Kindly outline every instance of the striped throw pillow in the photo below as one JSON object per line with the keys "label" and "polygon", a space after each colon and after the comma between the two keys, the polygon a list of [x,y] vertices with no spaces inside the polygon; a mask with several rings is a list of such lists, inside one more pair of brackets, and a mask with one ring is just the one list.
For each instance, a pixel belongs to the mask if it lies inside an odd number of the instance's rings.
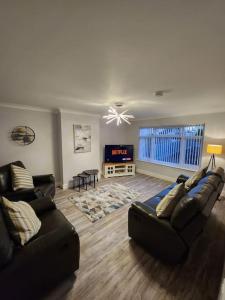
{"label": "striped throw pillow", "polygon": [[14,191],[16,191],[20,189],[25,189],[34,188],[33,179],[31,175],[27,169],[11,164],[12,182],[12,187]]}
{"label": "striped throw pillow", "polygon": [[22,246],[28,242],[33,236],[37,234],[41,226],[41,222],[36,215],[32,207],[27,203],[22,201],[14,202],[10,201],[4,197],[2,197],[2,203],[3,211],[6,217],[6,220],[9,225],[9,231],[13,239]]}

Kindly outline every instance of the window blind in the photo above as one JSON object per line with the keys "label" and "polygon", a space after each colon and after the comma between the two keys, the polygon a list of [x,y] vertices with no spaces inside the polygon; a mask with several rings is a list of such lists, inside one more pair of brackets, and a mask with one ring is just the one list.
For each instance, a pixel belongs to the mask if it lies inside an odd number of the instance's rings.
{"label": "window blind", "polygon": [[204,133],[204,124],[199,124],[197,125],[173,126],[163,127],[141,128],[139,132],[139,159],[145,161],[153,162],[170,166],[192,169],[197,169],[201,162],[202,152]]}

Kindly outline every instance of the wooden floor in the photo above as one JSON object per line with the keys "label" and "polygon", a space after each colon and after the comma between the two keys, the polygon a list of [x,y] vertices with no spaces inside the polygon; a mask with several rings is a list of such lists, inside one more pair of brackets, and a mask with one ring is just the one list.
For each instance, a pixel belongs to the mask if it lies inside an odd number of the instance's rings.
{"label": "wooden floor", "polygon": [[[92,300],[96,299],[101,300],[127,300],[131,299],[140,300],[153,300],[173,299],[186,300],[210,299],[215,300],[218,296],[225,253],[225,198],[217,202],[204,232],[194,245],[188,259],[183,265],[173,266],[166,266],[146,252],[129,238],[127,232],[127,213],[129,205],[123,207],[93,224],[66,198],[75,192],[71,190],[64,191],[59,190],[55,198],[57,206],[75,227],[80,237],[81,248],[80,269],[76,273],[76,277],[72,276],[66,280],[54,290],[46,296],[45,300]],[[104,184],[113,180],[141,192],[141,200],[148,199],[167,186],[169,182],[143,175],[137,174],[136,176],[101,180],[100,184]]]}

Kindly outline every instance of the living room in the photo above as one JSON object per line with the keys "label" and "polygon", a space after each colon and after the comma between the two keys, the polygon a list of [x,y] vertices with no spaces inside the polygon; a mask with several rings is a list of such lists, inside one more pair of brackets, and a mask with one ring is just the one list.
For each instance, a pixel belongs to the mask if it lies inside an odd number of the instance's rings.
{"label": "living room", "polygon": [[[5,299],[224,299],[225,225],[224,179],[225,159],[225,123],[224,54],[225,50],[224,27],[225,4],[220,1],[169,1],[54,1],[23,1],[1,1],[0,31],[2,39],[0,69],[1,78],[0,101],[0,222],[2,229],[0,247],[0,291]],[[32,224],[33,230],[26,228],[20,232],[25,215],[28,220],[26,226]]]}

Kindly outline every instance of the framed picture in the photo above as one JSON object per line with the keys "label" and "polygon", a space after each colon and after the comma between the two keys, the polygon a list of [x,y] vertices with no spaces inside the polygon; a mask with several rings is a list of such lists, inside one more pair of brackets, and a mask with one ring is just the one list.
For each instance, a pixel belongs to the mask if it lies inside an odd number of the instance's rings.
{"label": "framed picture", "polygon": [[91,152],[91,126],[89,125],[73,125],[74,139],[74,152],[76,153],[80,153]]}

